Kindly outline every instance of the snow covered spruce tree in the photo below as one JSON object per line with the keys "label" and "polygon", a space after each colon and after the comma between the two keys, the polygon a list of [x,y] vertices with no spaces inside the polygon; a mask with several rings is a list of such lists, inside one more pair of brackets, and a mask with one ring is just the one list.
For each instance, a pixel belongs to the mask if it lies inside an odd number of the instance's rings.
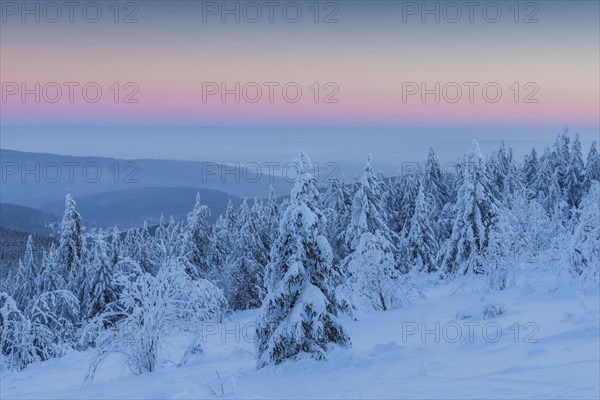
{"label": "snow covered spruce tree", "polygon": [[230,307],[235,310],[243,310],[260,307],[264,292],[264,268],[268,261],[268,254],[260,236],[258,216],[252,213],[249,208],[245,198],[239,210],[237,220],[239,224],[234,233],[233,249],[226,263],[226,270],[228,281],[226,292]]}
{"label": "snow covered spruce tree", "polygon": [[271,260],[267,267],[265,282],[267,290],[257,321],[257,338],[258,368],[271,364],[278,364],[288,359],[294,359],[304,355],[319,359],[325,358],[330,345],[350,346],[350,340],[337,317],[340,310],[335,294],[336,287],[340,284],[341,277],[339,271],[335,270],[332,261],[333,257],[330,245],[324,235],[326,222],[319,207],[319,194],[314,177],[310,173],[311,166],[309,158],[301,151],[296,162],[298,171],[295,185],[291,193],[290,204],[285,211],[279,226],[279,235],[271,251]]}
{"label": "snow covered spruce tree", "polygon": [[184,236],[184,250],[187,256],[188,260],[186,268],[186,272],[193,278],[201,277],[206,278],[208,277],[210,270],[208,259],[210,243],[210,227],[208,223],[208,218],[210,214],[209,208],[201,203],[200,195],[198,192],[193,210],[188,215],[187,225]]}
{"label": "snow covered spruce tree", "polygon": [[155,264],[151,253],[152,241],[152,236],[150,235],[149,228],[145,221],[141,229],[130,229],[127,233],[122,248],[122,257],[137,261],[146,273],[156,274],[157,270],[157,266]]}
{"label": "snow covered spruce tree", "polygon": [[345,239],[345,231],[350,221],[352,202],[352,198],[348,190],[343,183],[336,178],[332,178],[326,191],[323,197],[323,211],[327,219],[327,238],[332,247],[334,254],[334,262],[338,263],[346,257],[349,251]]}
{"label": "snow covered spruce tree", "polygon": [[26,310],[29,304],[39,293],[39,275],[40,271],[34,257],[33,238],[30,234],[27,241],[25,253],[23,259],[19,260],[19,264],[12,293],[12,297],[18,306],[20,310]]}
{"label": "snow covered spruce tree", "polygon": [[[513,211],[506,208],[501,208],[497,217],[498,220],[494,228],[489,235],[489,243],[483,255],[484,262],[486,267],[485,270],[488,280],[489,287],[494,290],[503,290],[515,284],[515,270],[517,261],[521,255],[518,241],[525,238],[519,238],[515,219],[516,215]],[[542,209],[542,217],[546,217],[545,213]]]}
{"label": "snow covered spruce tree", "polygon": [[114,259],[110,257],[108,245],[101,230],[93,240],[92,247],[90,251],[89,264],[86,269],[89,275],[88,279],[85,286],[86,291],[82,308],[82,315],[84,319],[91,319],[105,310],[106,306],[117,299],[117,294],[113,279],[114,267],[118,261],[114,263]]}
{"label": "snow covered spruce tree", "polygon": [[563,132],[557,135],[552,147],[551,160],[554,168],[554,172],[558,174],[558,181],[562,193],[564,193],[566,186],[567,173],[570,156],[570,149],[571,143],[568,126],[565,126]]}
{"label": "snow covered spruce tree", "polygon": [[436,264],[436,257],[438,250],[438,245],[435,234],[430,222],[431,212],[430,204],[437,204],[431,197],[425,197],[425,188],[422,183],[416,200],[415,211],[411,223],[407,240],[409,258],[412,269],[419,272],[432,273],[436,272],[438,268]]}
{"label": "snow covered spruce tree", "polygon": [[525,156],[523,164],[521,171],[521,180],[524,186],[529,189],[533,189],[538,169],[539,168],[537,152],[533,147],[528,155]]}
{"label": "snow covered spruce tree", "polygon": [[444,181],[439,162],[433,148],[430,147],[422,179],[423,192],[426,196],[430,196],[434,203],[433,209],[439,212],[449,200],[448,190]]}
{"label": "snow covered spruce tree", "polygon": [[228,285],[225,267],[227,258],[232,251],[234,238],[233,235],[236,224],[236,216],[232,201],[229,199],[225,214],[220,216],[213,225],[210,233],[207,259],[211,269],[208,279],[218,284],[222,289]]}
{"label": "snow covered spruce tree", "polygon": [[578,207],[580,200],[584,193],[583,193],[585,181],[585,171],[583,162],[581,144],[579,138],[579,134],[576,134],[571,147],[568,165],[566,168],[565,181],[565,186],[564,190],[565,194],[565,199],[570,208],[574,207]]}
{"label": "snow covered spruce tree", "polygon": [[470,151],[465,157],[462,183],[459,189],[457,201],[455,208],[455,219],[450,239],[446,242],[441,252],[442,258],[442,273],[446,276],[460,276],[470,274],[483,274],[485,270],[484,260],[483,256],[488,244],[490,232],[494,229],[498,212],[497,200],[494,195],[492,184],[489,179],[483,157],[478,142],[474,140]]}
{"label": "snow covered spruce tree", "polygon": [[570,259],[569,263],[573,274],[580,277],[580,294],[582,294],[586,286],[598,286],[600,275],[600,207],[598,202],[600,201],[600,183],[595,181],[589,192],[582,198],[580,207],[576,214],[578,221],[568,247]]}
{"label": "snow covered spruce tree", "polygon": [[[384,207],[382,215],[392,232],[399,235],[406,236],[410,227],[410,222],[414,212],[415,202],[418,192],[421,179],[421,174],[419,170],[406,172],[404,175],[399,174],[386,193],[377,189],[376,181],[371,180],[370,187],[377,195],[386,198],[386,207]],[[355,195],[359,191],[362,186],[362,179],[356,189]]]}
{"label": "snow covered spruce tree", "polygon": [[262,212],[264,220],[263,223],[263,234],[264,236],[263,241],[268,252],[270,252],[270,250],[277,237],[279,222],[281,214],[281,210],[276,197],[274,188],[270,185],[268,198]]}
{"label": "snow covered spruce tree", "polygon": [[588,153],[586,160],[586,184],[585,186],[588,191],[593,181],[600,181],[600,155],[597,150],[598,142],[594,141]]}
{"label": "snow covered spruce tree", "polygon": [[503,141],[500,147],[488,160],[487,165],[487,170],[495,197],[500,200],[511,195],[511,194],[520,189],[521,181],[518,173],[518,169],[514,161],[512,148],[507,148]]}
{"label": "snow covered spruce tree", "polygon": [[65,200],[65,209],[62,221],[60,225],[60,237],[59,246],[57,250],[57,261],[59,266],[62,270],[63,278],[67,284],[67,288],[76,294],[80,292],[80,288],[83,277],[82,263],[83,253],[83,246],[82,223],[80,214],[76,210],[76,204],[70,193]]}
{"label": "snow covered spruce tree", "polygon": [[351,252],[343,261],[342,266],[343,270],[348,277],[345,288],[355,307],[366,307],[378,310],[386,310],[400,307],[408,302],[407,297],[407,286],[402,278],[402,274],[408,271],[408,266],[401,257],[397,244],[401,243],[401,238],[388,227],[384,210],[380,203],[381,192],[371,166],[371,156],[369,155],[366,166],[357,191],[353,199],[351,221],[346,233],[346,242]]}
{"label": "snow covered spruce tree", "polygon": [[430,206],[430,222],[435,234],[435,238],[439,242],[448,238],[450,234],[451,228],[447,217],[444,213],[444,208],[450,203],[450,194],[443,176],[438,159],[432,147],[430,147],[421,182],[425,198],[430,198],[433,202]]}
{"label": "snow covered spruce tree", "polygon": [[65,288],[66,286],[58,260],[57,248],[52,244],[49,250],[43,252],[38,283],[39,293],[59,290]]}
{"label": "snow covered spruce tree", "polygon": [[361,237],[366,231],[374,234],[378,232],[390,242],[396,242],[397,236],[389,227],[387,223],[388,218],[385,209],[382,205],[381,200],[383,196],[382,188],[378,179],[372,168],[372,156],[368,155],[367,163],[366,163],[363,174],[353,198],[352,203],[350,222],[345,235],[346,243],[351,250],[356,249]]}

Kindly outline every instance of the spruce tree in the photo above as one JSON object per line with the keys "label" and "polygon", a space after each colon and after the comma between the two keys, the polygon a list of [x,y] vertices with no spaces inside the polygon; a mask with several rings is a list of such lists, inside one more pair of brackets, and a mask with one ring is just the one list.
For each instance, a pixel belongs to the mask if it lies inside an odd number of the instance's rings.
{"label": "spruce tree", "polygon": [[598,145],[598,141],[594,141],[588,153],[586,160],[586,188],[588,191],[591,186],[593,181],[600,181],[600,156],[597,149]]}
{"label": "spruce tree", "polygon": [[345,233],[350,221],[352,205],[352,199],[348,190],[342,182],[336,178],[332,178],[326,192],[323,197],[323,202],[324,213],[327,219],[327,237],[332,247],[334,254],[334,262],[339,263],[348,253],[348,248],[345,241]]}
{"label": "spruce tree", "polygon": [[371,164],[373,156],[369,155],[364,172],[352,201],[352,205],[350,223],[345,234],[345,238],[346,244],[351,251],[357,247],[363,234],[367,232],[374,233],[378,232],[389,241],[393,244],[398,240],[397,235],[387,225],[388,217],[385,210],[382,206],[380,199],[383,197],[382,188],[379,181],[374,172]]}
{"label": "spruce tree", "polygon": [[37,281],[37,285],[39,289],[39,293],[55,291],[65,289],[66,283],[63,277],[63,272],[59,264],[58,252],[53,243],[49,250],[43,252],[39,278]]}
{"label": "spruce tree", "polygon": [[257,216],[252,213],[245,198],[239,210],[237,220],[239,225],[235,231],[232,252],[227,260],[226,268],[228,279],[228,284],[225,291],[230,307],[235,310],[244,310],[259,307],[264,296],[264,269],[268,261],[268,254],[260,237]]}
{"label": "spruce tree", "polygon": [[337,317],[340,310],[335,297],[335,291],[340,282],[341,276],[333,267],[333,257],[330,245],[324,235],[325,227],[325,220],[319,206],[319,192],[314,178],[310,172],[310,159],[300,151],[297,163],[298,172],[290,200],[290,205],[286,208],[279,226],[279,235],[271,251],[271,259],[268,265],[265,280],[267,295],[263,301],[257,322],[257,338],[258,368],[306,355],[318,359],[325,358],[330,345],[335,344],[345,347],[350,345],[350,340]]}
{"label": "spruce tree", "polygon": [[540,203],[544,203],[550,192],[551,188],[551,184],[554,180],[558,188],[557,196],[561,197],[560,192],[560,187],[558,175],[555,175],[555,169],[551,153],[547,147],[540,160],[539,166],[533,187],[537,198]]}
{"label": "spruce tree", "polygon": [[566,186],[567,170],[570,157],[570,140],[568,132],[569,132],[568,127],[565,127],[562,133],[557,135],[553,147],[551,154],[551,158],[553,169],[558,175],[558,182],[562,193],[564,194],[565,188]]}
{"label": "spruce tree", "polygon": [[582,199],[580,209],[577,210],[577,223],[574,230],[574,233],[568,247],[570,266],[573,273],[581,277],[581,291],[588,284],[598,285],[598,280],[600,277],[600,211],[599,203],[600,199],[600,183],[594,182],[589,192]]}
{"label": "spruce tree", "polygon": [[415,210],[411,223],[407,241],[408,250],[410,259],[411,267],[416,271],[428,273],[433,273],[438,270],[435,259],[438,251],[438,245],[433,228],[432,229],[430,219],[432,214],[430,210],[430,205],[437,203],[430,197],[425,195],[425,187],[421,184],[416,201]]}
{"label": "spruce tree", "polygon": [[434,202],[432,209],[433,214],[439,214],[445,204],[449,202],[450,198],[449,197],[448,189],[445,184],[439,162],[432,146],[430,147],[421,182],[423,186],[423,192],[425,196],[431,198]]}
{"label": "spruce tree", "polygon": [[525,156],[521,173],[521,178],[523,183],[528,189],[532,189],[536,179],[538,168],[538,159],[536,150],[533,147],[528,155]]}
{"label": "spruce tree", "polygon": [[381,310],[387,310],[402,306],[405,302],[404,290],[401,280],[402,273],[407,272],[408,267],[398,248],[402,241],[400,237],[389,228],[386,221],[385,212],[379,201],[381,197],[381,188],[375,179],[371,165],[371,156],[369,156],[357,191],[353,199],[350,223],[346,235],[346,242],[351,251],[342,263],[343,269],[348,278],[345,288],[355,307],[366,307]]}
{"label": "spruce tree", "polygon": [[74,293],[78,293],[83,276],[82,264],[83,252],[82,226],[81,217],[76,210],[76,204],[70,193],[65,200],[65,209],[62,221],[60,225],[60,237],[59,246],[57,252],[59,266],[62,270],[64,280],[67,282],[68,286]]}
{"label": "spruce tree", "polygon": [[430,207],[430,216],[431,226],[434,230],[435,238],[438,243],[446,239],[449,235],[450,227],[447,221],[447,217],[444,212],[444,208],[449,205],[451,199],[450,192],[443,177],[439,162],[432,147],[430,147],[428,157],[425,166],[421,184],[423,188],[424,197],[432,200]]}
{"label": "spruce tree", "polygon": [[277,237],[278,227],[281,214],[281,210],[275,194],[274,188],[270,185],[268,200],[263,208],[264,216],[264,227],[266,235],[267,242],[265,243],[268,253],[270,250]]}
{"label": "spruce tree", "polygon": [[114,270],[107,243],[101,230],[93,240],[88,270],[90,274],[90,281],[85,285],[86,293],[84,302],[82,308],[83,317],[87,319],[91,319],[105,311],[106,306],[117,299],[117,295],[115,285],[113,279]]}
{"label": "spruce tree", "polygon": [[12,297],[20,309],[24,311],[32,300],[39,294],[38,279],[39,269],[34,257],[33,238],[30,234],[27,241],[26,248],[23,259],[19,260],[18,268],[15,281]]}
{"label": "spruce tree", "polygon": [[464,166],[463,181],[458,193],[457,202],[455,208],[455,219],[451,237],[446,243],[442,252],[442,271],[447,275],[459,276],[469,274],[481,274],[485,272],[485,266],[483,260],[483,255],[488,245],[489,235],[495,224],[498,211],[497,200],[494,196],[492,185],[489,179],[484,161],[478,142],[474,140],[470,151],[465,158]]}
{"label": "spruce tree", "polygon": [[184,237],[185,247],[188,259],[188,264],[185,271],[193,278],[208,278],[210,271],[208,259],[210,240],[210,231],[208,221],[210,211],[207,206],[202,205],[199,192],[198,192],[194,207],[191,213],[188,214],[187,225]]}
{"label": "spruce tree", "polygon": [[579,134],[577,134],[574,139],[571,148],[569,162],[566,170],[565,183],[565,198],[569,207],[578,207],[580,201],[583,193],[585,182],[585,173],[582,155],[581,145],[579,139]]}

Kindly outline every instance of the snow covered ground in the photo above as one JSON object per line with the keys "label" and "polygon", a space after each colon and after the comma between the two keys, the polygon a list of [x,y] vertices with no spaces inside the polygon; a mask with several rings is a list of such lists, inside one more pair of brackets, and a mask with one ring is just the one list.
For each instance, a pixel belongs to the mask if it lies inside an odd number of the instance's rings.
{"label": "snow covered ground", "polygon": [[[101,365],[93,383],[82,383],[94,351],[79,352],[73,351],[61,358],[30,366],[22,372],[2,372],[0,397],[4,399],[23,398],[117,398],[124,399],[147,398],[159,399],[224,398],[365,398],[600,398],[599,293],[587,293],[584,299],[575,296],[575,287],[563,288],[557,292],[549,292],[551,278],[546,282],[523,282],[509,290],[501,292],[475,292],[457,288],[457,284],[425,287],[426,300],[401,310],[356,314],[357,321],[345,318],[344,323],[352,338],[352,349],[335,349],[327,361],[302,360],[256,370],[253,337],[253,322],[257,311],[249,311],[234,315],[222,325],[207,324],[202,337],[205,342],[205,352],[181,367],[177,365],[192,337],[175,334],[167,340],[171,347],[163,349],[162,360],[157,372],[138,376],[132,375],[118,355],[112,356]],[[504,308],[503,315],[492,317],[483,313],[486,304],[489,310]]]}

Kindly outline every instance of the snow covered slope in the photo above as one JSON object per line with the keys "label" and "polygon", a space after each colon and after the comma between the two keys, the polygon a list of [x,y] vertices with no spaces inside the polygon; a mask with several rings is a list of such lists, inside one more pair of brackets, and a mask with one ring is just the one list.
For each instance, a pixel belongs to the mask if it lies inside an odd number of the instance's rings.
{"label": "snow covered slope", "polygon": [[563,288],[559,291],[549,292],[553,278],[546,282],[521,283],[508,291],[490,292],[465,290],[457,285],[431,286],[425,290],[428,300],[400,310],[359,314],[356,322],[346,318],[344,323],[352,339],[351,350],[334,349],[327,361],[302,360],[256,370],[254,342],[254,310],[234,315],[222,325],[206,324],[200,336],[206,351],[181,366],[177,366],[192,337],[175,333],[168,340],[170,347],[162,349],[161,363],[157,372],[138,376],[132,375],[119,356],[112,356],[101,365],[93,383],[82,383],[94,350],[79,353],[74,351],[61,358],[30,366],[22,372],[2,372],[0,398],[90,398],[159,398],[180,399],[203,398],[365,398],[598,398],[600,394],[599,293],[587,293],[585,299],[574,296],[575,288]]}

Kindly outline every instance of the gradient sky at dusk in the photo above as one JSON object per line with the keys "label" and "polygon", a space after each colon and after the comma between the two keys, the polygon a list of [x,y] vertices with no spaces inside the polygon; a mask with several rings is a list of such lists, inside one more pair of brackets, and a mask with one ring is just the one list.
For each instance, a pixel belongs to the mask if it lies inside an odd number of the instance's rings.
{"label": "gradient sky at dusk", "polygon": [[[466,125],[488,126],[559,127],[567,123],[597,136],[600,102],[599,1],[552,1],[518,2],[519,22],[515,24],[515,1],[497,1],[503,14],[497,23],[486,22],[482,9],[487,2],[479,2],[469,23],[468,7],[461,6],[462,16],[456,24],[445,21],[443,17],[454,18],[455,10],[448,8],[438,24],[430,14],[423,24],[419,10],[416,15],[403,15],[408,2],[378,1],[318,2],[320,22],[333,12],[337,23],[314,23],[314,1],[298,1],[303,14],[298,23],[287,23],[282,14],[283,1],[275,9],[273,24],[268,22],[267,7],[259,23],[234,22],[231,14],[223,24],[219,15],[208,15],[203,23],[203,9],[209,2],[185,1],[136,1],[138,23],[113,23],[112,1],[100,1],[103,15],[98,23],[87,23],[76,9],[74,24],[65,15],[56,23],[28,21],[24,23],[3,6],[0,42],[0,65],[3,88],[1,123],[3,127],[62,125],[263,126],[419,126],[456,127]],[[202,100],[203,82],[226,83],[228,87],[249,82],[296,82],[304,90],[298,103],[285,102],[278,88],[273,103],[267,102],[267,89],[263,85],[263,100],[253,104],[243,101],[236,104],[231,94],[223,104],[218,95]],[[104,91],[99,103],[86,103],[76,88],[74,103],[67,102],[66,88],[58,103],[36,102],[30,95],[23,104],[19,95],[6,96],[7,82],[25,83],[28,87],[49,82],[97,82]],[[429,88],[451,82],[460,83],[463,93],[459,102],[436,101],[430,94],[423,103],[417,94],[402,101],[403,82],[425,83]],[[139,88],[136,104],[113,103],[112,83],[134,82]],[[338,86],[337,103],[314,102],[313,82],[321,83],[320,99],[332,90],[322,88],[329,81]],[[499,102],[491,103],[484,100],[481,86],[494,81],[503,91]],[[473,102],[468,102],[468,89],[462,82],[478,82]],[[134,10],[121,1],[120,20]],[[535,90],[538,103],[524,103],[525,96]],[[514,82],[519,83],[519,102],[514,101]],[[427,2],[427,7],[443,6],[448,2]],[[492,6],[486,17],[493,18],[496,10]],[[523,23],[528,16],[538,23]],[[235,8],[235,2],[227,2],[228,7]],[[549,138],[557,132],[549,129]]]}

